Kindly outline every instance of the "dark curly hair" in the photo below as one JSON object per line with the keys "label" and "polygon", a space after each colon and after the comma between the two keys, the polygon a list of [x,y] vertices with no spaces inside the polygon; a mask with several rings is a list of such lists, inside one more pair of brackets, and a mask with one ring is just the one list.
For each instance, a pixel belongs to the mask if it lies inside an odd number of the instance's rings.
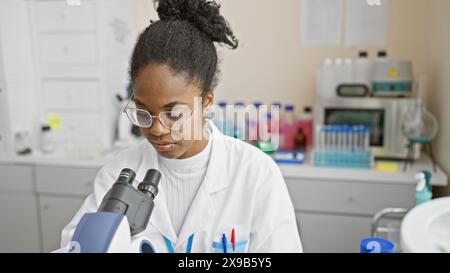
{"label": "dark curly hair", "polygon": [[130,78],[133,83],[142,68],[149,64],[166,64],[176,73],[186,73],[190,82],[198,84],[202,91],[202,96],[216,88],[218,71],[218,59],[215,44],[225,45],[235,50],[238,46],[238,41],[235,37],[228,23],[220,13],[220,5],[211,0],[154,0],[155,7],[161,20],[155,22],[151,21],[150,25],[140,34],[132,56],[130,67]]}

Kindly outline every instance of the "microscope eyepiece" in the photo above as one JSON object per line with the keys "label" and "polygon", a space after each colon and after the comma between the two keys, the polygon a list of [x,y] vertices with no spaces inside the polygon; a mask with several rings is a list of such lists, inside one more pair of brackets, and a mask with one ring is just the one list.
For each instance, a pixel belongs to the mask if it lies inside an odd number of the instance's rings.
{"label": "microscope eyepiece", "polygon": [[124,183],[133,184],[136,175],[134,171],[128,168],[126,168],[122,170],[117,180],[117,182]]}
{"label": "microscope eyepiece", "polygon": [[158,187],[161,176],[160,172],[154,169],[149,169],[146,174],[143,180],[138,186],[138,190],[143,192],[150,196],[152,199],[155,198],[158,193]]}

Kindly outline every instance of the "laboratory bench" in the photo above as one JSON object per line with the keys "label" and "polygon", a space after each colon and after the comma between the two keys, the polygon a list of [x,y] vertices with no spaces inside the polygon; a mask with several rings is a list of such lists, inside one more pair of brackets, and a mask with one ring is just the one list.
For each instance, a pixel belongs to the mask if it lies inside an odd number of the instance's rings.
{"label": "laboratory bench", "polygon": [[[371,221],[374,214],[383,208],[390,207],[412,208],[415,204],[415,192],[416,182],[413,176],[420,170],[431,169],[431,162],[424,157],[405,172],[401,169],[394,173],[388,173],[372,170],[364,170],[319,168],[306,163],[302,165],[279,165],[284,176],[296,213],[305,252],[358,252],[360,239],[370,235]],[[2,218],[0,225],[0,252],[47,252],[59,248],[61,230],[71,219],[82,203],[84,199],[93,189],[93,183],[96,173],[113,155],[109,154],[97,159],[71,159],[40,155],[0,159],[0,214]],[[446,186],[448,182],[446,174],[438,167],[438,172],[433,174],[431,182],[433,186]]]}
{"label": "laboratory bench", "polygon": [[[395,172],[385,172],[374,170],[343,169],[321,168],[307,164],[298,166],[290,165],[279,165],[284,176],[296,213],[303,245],[305,252],[359,252],[359,243],[362,238],[369,237],[371,233],[371,224],[374,214],[387,207],[411,209],[415,206],[415,190],[418,182],[413,177],[420,171],[433,169],[431,161],[424,156],[403,172],[403,163],[397,163],[400,168]],[[448,176],[438,167],[436,173],[432,172],[431,184],[436,187],[448,185]]]}

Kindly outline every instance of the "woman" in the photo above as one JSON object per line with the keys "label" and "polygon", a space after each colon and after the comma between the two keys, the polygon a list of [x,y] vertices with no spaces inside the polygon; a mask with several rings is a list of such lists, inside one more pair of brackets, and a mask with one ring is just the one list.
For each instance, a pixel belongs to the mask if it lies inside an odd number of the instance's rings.
{"label": "woman", "polygon": [[[281,172],[272,159],[256,148],[242,141],[222,135],[217,128],[203,117],[203,111],[196,111],[194,102],[198,100],[204,109],[210,109],[213,104],[213,91],[216,85],[218,57],[214,43],[226,45],[233,49],[237,48],[238,42],[225,19],[219,13],[220,5],[208,0],[155,0],[160,20],[152,23],[139,37],[131,61],[130,75],[133,91],[133,95],[125,111],[132,122],[139,127],[148,140],[123,152],[100,170],[95,180],[94,191],[86,200],[79,211],[63,232],[62,247],[66,246],[70,240],[76,226],[83,214],[97,210],[105,194],[111,188],[122,168],[130,168],[136,171],[136,177],[140,182],[148,169],[154,168],[162,173],[159,193],[155,199],[155,206],[147,228],[142,235],[148,238],[155,252],[301,252],[302,248],[297,227],[295,215]],[[202,130],[195,129],[199,123]],[[228,241],[224,249],[223,240]]]}

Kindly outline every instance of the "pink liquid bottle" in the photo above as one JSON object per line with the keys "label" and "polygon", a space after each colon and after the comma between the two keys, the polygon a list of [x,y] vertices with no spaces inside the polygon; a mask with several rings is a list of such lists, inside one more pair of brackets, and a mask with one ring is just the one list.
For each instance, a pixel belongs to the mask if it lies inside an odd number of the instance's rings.
{"label": "pink liquid bottle", "polygon": [[293,105],[289,104],[287,104],[284,108],[284,116],[280,125],[280,137],[281,149],[286,150],[290,150],[294,149],[294,139],[296,131],[295,117],[294,114],[295,109]]}

